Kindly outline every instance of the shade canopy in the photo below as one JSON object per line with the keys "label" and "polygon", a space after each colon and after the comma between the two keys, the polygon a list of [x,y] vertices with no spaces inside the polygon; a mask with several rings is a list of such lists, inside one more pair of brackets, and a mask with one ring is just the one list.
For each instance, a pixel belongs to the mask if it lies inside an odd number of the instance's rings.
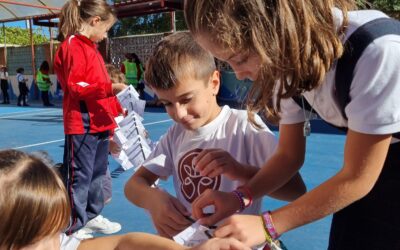
{"label": "shade canopy", "polygon": [[[62,7],[67,2],[64,0],[0,0],[0,22],[8,22],[29,19],[33,19],[37,21],[46,20],[57,17]],[[114,4],[118,17],[120,18],[132,16],[137,16],[155,13],[178,10],[183,8],[183,0],[128,0],[126,1],[118,1]],[[40,24],[40,22],[36,24]]]}

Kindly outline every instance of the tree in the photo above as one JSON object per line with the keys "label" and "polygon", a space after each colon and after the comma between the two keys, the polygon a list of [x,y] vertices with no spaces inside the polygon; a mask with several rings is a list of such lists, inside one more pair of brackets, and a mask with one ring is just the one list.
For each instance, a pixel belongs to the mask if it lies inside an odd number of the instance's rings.
{"label": "tree", "polygon": [[[0,43],[4,43],[4,29],[5,31],[6,39],[6,43],[8,44],[21,45],[29,45],[31,44],[30,39],[30,34],[28,29],[24,29],[17,27],[5,27],[5,29],[0,28]],[[45,36],[38,33],[41,32],[41,28],[38,29],[35,29],[37,30],[33,32],[33,38],[34,44],[39,44],[48,42],[50,40]]]}
{"label": "tree", "polygon": [[357,2],[361,7],[362,8],[366,8],[377,9],[381,10],[386,13],[395,18],[400,18],[400,0],[370,0],[366,2],[367,1],[361,0],[357,0]]}
{"label": "tree", "polygon": [[[163,12],[165,13],[149,14],[151,15],[142,16],[128,17],[120,19],[113,27],[110,32],[110,37],[116,37],[129,35],[133,35],[155,33],[160,33],[167,32],[171,31],[171,16],[170,12]],[[177,30],[182,30],[186,29],[183,12],[181,11],[175,11],[175,25]]]}

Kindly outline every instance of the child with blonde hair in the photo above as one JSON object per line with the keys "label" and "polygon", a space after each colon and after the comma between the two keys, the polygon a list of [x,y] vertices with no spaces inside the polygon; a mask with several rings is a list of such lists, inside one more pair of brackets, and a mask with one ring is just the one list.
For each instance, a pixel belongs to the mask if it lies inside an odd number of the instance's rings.
{"label": "child with blonde hair", "polygon": [[[67,236],[61,232],[69,225],[70,208],[66,190],[55,169],[48,165],[39,157],[15,150],[0,150],[0,212],[1,216],[0,231],[0,250],[76,250],[127,250],[131,249],[140,250],[182,250],[187,249],[167,239],[144,233],[136,233],[88,239],[82,241],[72,236]],[[215,238],[199,246],[189,249],[196,250],[222,249],[229,250],[247,250],[249,249],[235,239],[219,239]]]}

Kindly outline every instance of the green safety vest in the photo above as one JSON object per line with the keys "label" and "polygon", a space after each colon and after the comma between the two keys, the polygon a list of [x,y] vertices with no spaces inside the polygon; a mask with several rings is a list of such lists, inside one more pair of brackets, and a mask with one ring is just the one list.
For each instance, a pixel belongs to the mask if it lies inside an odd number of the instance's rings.
{"label": "green safety vest", "polygon": [[138,83],[137,74],[138,74],[136,64],[135,62],[130,62],[126,60],[123,62],[125,69],[125,74],[127,81],[128,84],[134,86],[132,87],[137,87]]}
{"label": "green safety vest", "polygon": [[39,69],[37,72],[36,79],[36,83],[40,91],[49,91],[50,87],[50,84],[44,80],[44,78],[48,78],[49,80],[49,75],[42,73]]}

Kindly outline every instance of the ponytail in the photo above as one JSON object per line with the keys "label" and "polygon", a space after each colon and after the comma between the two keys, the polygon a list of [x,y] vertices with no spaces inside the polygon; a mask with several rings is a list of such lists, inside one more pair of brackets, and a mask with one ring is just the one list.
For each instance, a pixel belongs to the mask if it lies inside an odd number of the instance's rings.
{"label": "ponytail", "polygon": [[80,31],[84,22],[89,22],[91,17],[99,16],[102,21],[106,21],[111,18],[115,19],[116,17],[114,9],[110,6],[109,6],[105,0],[69,0],[63,7],[60,14],[59,19],[59,31],[58,40],[63,41],[67,37],[76,33]]}

